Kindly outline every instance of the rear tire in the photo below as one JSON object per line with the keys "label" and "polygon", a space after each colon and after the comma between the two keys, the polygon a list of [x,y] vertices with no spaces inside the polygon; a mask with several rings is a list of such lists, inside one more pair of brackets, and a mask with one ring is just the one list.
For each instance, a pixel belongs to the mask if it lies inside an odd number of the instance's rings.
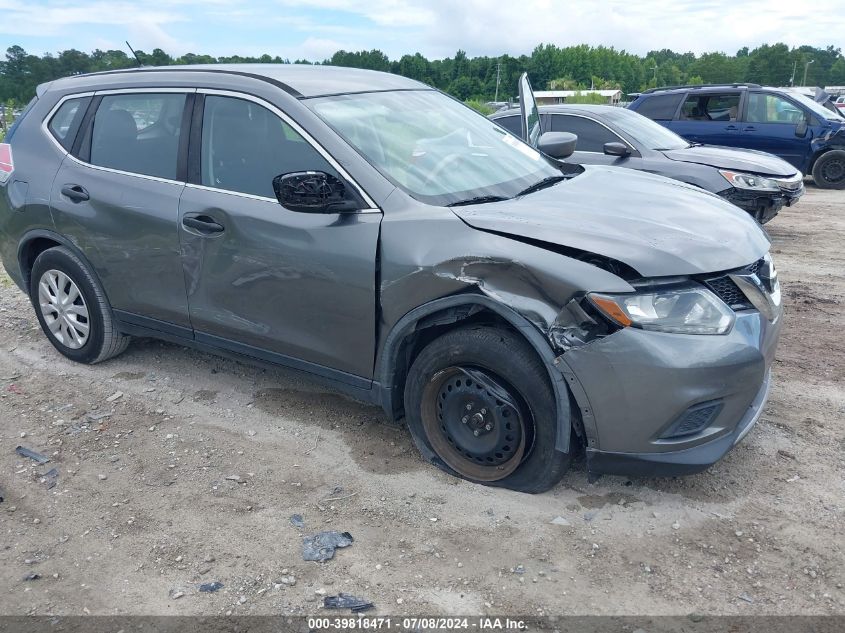
{"label": "rear tire", "polygon": [[845,189],[845,150],[831,150],[821,155],[816,161],[813,167],[812,172],[813,178],[816,185],[821,188],[832,189]]}
{"label": "rear tire", "polygon": [[413,439],[424,457],[448,473],[474,482],[537,494],[549,489],[561,479],[570,464],[571,454],[554,450],[558,433],[556,401],[545,366],[531,347],[519,336],[506,330],[490,327],[472,326],[451,331],[429,343],[416,358],[408,374],[404,400],[406,417]]}
{"label": "rear tire", "polygon": [[95,364],[122,353],[129,343],[129,338],[118,331],[112,315],[111,307],[102,288],[92,272],[84,262],[68,248],[60,246],[43,251],[35,260],[30,274],[30,297],[41,327],[48,339],[58,351],[68,358],[80,363]]}

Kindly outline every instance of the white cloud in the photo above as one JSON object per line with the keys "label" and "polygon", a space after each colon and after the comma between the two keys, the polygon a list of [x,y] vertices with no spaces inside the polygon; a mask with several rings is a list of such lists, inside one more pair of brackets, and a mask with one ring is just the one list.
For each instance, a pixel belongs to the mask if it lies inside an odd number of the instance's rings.
{"label": "white cloud", "polygon": [[521,0],[517,2],[492,2],[485,0],[278,0],[283,7],[331,9],[351,13],[380,25],[402,29],[402,35],[385,30],[382,38],[388,45],[376,43],[372,45],[387,50],[392,57],[418,50],[429,56],[441,57],[451,55],[460,47],[472,55],[529,54],[538,43],[552,43],[562,46],[582,43],[611,46],[640,54],[665,48],[698,53],[717,50],[733,53],[742,47],[782,41],[790,45],[812,44],[819,46],[834,43],[845,29],[845,11],[841,0],[814,0],[812,12],[793,0],[649,0],[645,3],[626,0]]}
{"label": "white cloud", "polygon": [[70,4],[61,0],[0,0],[0,34],[31,40],[37,48],[60,50],[73,46],[87,50],[102,41],[122,43],[128,36],[134,45],[147,51],[159,46],[170,53],[253,54],[255,50],[292,58],[325,59],[339,47],[348,50],[381,49],[394,59],[406,53],[420,52],[430,58],[451,56],[460,48],[473,55],[529,54],[539,43],[607,45],[639,54],[664,48],[698,53],[717,50],[733,53],[741,47],[781,41],[793,46],[836,44],[845,30],[844,0],[814,0],[812,12],[795,0],[521,0],[514,2],[483,0],[215,0],[81,0]]}

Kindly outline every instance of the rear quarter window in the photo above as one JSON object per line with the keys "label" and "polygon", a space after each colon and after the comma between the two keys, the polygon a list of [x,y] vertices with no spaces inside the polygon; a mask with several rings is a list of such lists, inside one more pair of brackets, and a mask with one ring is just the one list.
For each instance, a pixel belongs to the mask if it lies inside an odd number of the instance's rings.
{"label": "rear quarter window", "polygon": [[642,115],[655,120],[672,120],[684,95],[680,94],[672,94],[656,95],[647,97],[641,101],[635,111]]}
{"label": "rear quarter window", "polygon": [[81,97],[65,100],[51,118],[48,124],[48,129],[51,134],[66,151],[70,151],[85,112],[92,97]]}

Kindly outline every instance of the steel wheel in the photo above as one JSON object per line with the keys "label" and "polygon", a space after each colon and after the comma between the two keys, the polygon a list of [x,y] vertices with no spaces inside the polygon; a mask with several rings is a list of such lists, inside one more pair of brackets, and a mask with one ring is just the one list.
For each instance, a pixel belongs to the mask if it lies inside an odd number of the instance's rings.
{"label": "steel wheel", "polygon": [[825,161],[820,171],[823,179],[828,183],[835,185],[841,183],[845,178],[845,158],[836,158]]}
{"label": "steel wheel", "polygon": [[495,376],[485,370],[471,367],[449,367],[434,375],[423,390],[421,415],[423,428],[431,445],[447,465],[463,476],[478,481],[495,481],[505,478],[517,469],[533,442],[534,422],[530,410],[520,396]]}
{"label": "steel wheel", "polygon": [[73,350],[82,348],[88,340],[90,332],[90,321],[88,308],[76,283],[66,274],[58,270],[50,269],[42,274],[39,281],[38,290],[39,303],[41,312],[50,334],[61,344]]}

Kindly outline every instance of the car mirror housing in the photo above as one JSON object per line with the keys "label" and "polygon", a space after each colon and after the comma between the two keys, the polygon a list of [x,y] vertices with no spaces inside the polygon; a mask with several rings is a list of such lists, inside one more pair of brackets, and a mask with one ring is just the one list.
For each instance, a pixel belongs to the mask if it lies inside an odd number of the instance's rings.
{"label": "car mirror housing", "polygon": [[806,118],[803,119],[797,123],[795,130],[795,136],[800,138],[806,136],[808,129],[808,123]]}
{"label": "car mirror housing", "polygon": [[572,155],[575,150],[577,142],[577,135],[566,132],[544,132],[539,138],[537,149],[551,157],[558,159],[565,159]]}
{"label": "car mirror housing", "polygon": [[348,190],[343,181],[333,175],[319,171],[307,171],[282,174],[273,179],[273,189],[280,204],[287,209],[295,212],[316,213],[338,213],[354,211],[360,209],[360,203]]}
{"label": "car mirror housing", "polygon": [[631,154],[630,148],[622,142],[608,142],[603,145],[603,151],[605,155],[624,157]]}

